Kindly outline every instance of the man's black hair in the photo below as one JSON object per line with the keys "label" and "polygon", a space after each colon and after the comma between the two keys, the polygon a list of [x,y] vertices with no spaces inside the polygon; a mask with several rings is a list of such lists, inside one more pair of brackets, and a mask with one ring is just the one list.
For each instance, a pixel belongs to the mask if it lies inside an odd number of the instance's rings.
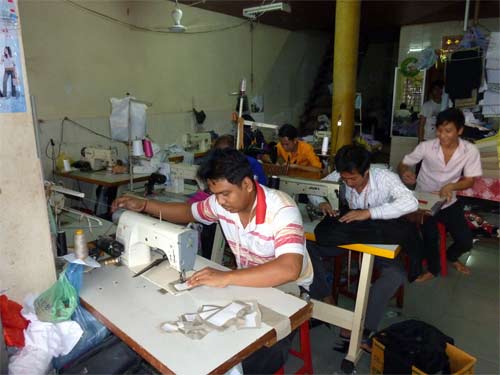
{"label": "man's black hair", "polygon": [[225,148],[227,149],[216,149],[211,152],[209,156],[200,166],[197,174],[200,179],[204,181],[211,180],[217,180],[226,179],[229,183],[240,186],[245,177],[249,177],[253,182],[253,171],[245,155],[234,149]]}
{"label": "man's black hair", "polygon": [[449,108],[437,114],[436,128],[442,125],[446,122],[447,123],[453,123],[458,131],[459,130],[464,127],[465,119],[463,113],[460,109],[456,108]]}
{"label": "man's black hair", "polygon": [[296,139],[298,135],[298,131],[295,127],[290,124],[285,124],[281,126],[279,130],[278,135],[280,138],[286,137],[290,140]]}
{"label": "man's black hair", "polygon": [[362,175],[369,169],[371,156],[370,152],[364,148],[360,146],[352,145],[347,145],[339,149],[335,157],[335,166],[336,170],[340,173],[345,172],[353,173],[355,171],[359,172]]}
{"label": "man's black hair", "polygon": [[436,80],[432,82],[430,87],[430,91],[431,91],[435,88],[433,87],[438,87],[442,89],[443,89],[444,85],[444,81],[442,80]]}

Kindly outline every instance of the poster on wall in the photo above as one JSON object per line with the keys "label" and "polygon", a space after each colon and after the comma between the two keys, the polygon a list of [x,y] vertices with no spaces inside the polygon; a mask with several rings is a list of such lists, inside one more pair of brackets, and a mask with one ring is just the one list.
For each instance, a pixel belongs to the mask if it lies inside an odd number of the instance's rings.
{"label": "poster on wall", "polygon": [[0,113],[5,113],[26,112],[26,103],[25,92],[23,82],[20,45],[18,32],[19,28],[17,6],[15,0],[0,0]]}

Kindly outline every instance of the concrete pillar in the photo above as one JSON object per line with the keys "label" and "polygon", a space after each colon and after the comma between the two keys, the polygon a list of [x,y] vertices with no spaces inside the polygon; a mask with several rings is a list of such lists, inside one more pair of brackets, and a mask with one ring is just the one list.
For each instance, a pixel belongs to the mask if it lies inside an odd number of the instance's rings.
{"label": "concrete pillar", "polygon": [[[333,92],[332,115],[332,132],[331,149],[333,154],[344,145],[352,143],[352,139],[354,130],[354,106],[356,87],[357,61],[358,51],[359,31],[361,0],[336,0],[334,59],[333,70]],[[338,125],[340,119],[341,126]]]}

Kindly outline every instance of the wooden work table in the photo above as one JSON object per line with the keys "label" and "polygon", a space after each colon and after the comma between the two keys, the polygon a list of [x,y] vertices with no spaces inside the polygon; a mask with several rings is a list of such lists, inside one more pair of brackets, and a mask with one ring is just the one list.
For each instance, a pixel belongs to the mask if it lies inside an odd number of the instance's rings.
{"label": "wooden work table", "polygon": [[[312,313],[312,304],[273,288],[228,287],[224,288],[199,287],[180,295],[175,296],[161,292],[158,286],[143,276],[132,278],[134,273],[127,267],[110,266],[96,269],[85,274],[80,296],[83,305],[116,335],[162,373],[194,374],[223,373],[227,371],[264,345],[273,345],[276,341],[276,331],[266,324],[262,324],[261,328],[237,330],[233,327],[223,331],[213,331],[199,340],[193,340],[180,333],[165,333],[160,328],[161,324],[167,321],[177,320],[180,315],[197,311],[203,304],[214,304],[225,305],[234,300],[257,300],[260,304],[290,318],[292,331],[310,318]],[[194,269],[200,269],[206,266],[222,267],[198,256]],[[157,267],[169,267],[166,262]]]}
{"label": "wooden work table", "polygon": [[[62,172],[55,172],[56,175],[67,178],[100,186],[107,187],[117,187],[128,184],[130,181],[130,174],[113,174],[110,172],[104,170],[102,171],[98,171],[84,172],[80,171]],[[134,174],[133,182],[143,182],[148,180],[150,174]]]}

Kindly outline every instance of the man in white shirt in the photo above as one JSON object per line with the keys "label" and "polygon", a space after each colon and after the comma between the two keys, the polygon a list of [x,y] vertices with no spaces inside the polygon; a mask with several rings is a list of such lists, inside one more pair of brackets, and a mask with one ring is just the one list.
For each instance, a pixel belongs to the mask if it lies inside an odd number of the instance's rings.
{"label": "man in white shirt", "polygon": [[[200,179],[206,181],[212,195],[203,200],[192,204],[184,203],[167,203],[154,200],[146,200],[128,196],[121,197],[114,201],[112,209],[124,208],[160,217],[173,223],[184,224],[195,221],[207,224],[219,222],[228,243],[235,256],[238,270],[222,271],[208,267],[194,273],[187,281],[191,287],[202,285],[214,287],[224,287],[230,285],[257,287],[272,287],[294,281],[307,290],[312,280],[312,272],[305,249],[305,239],[301,214],[293,199],[285,193],[262,186],[253,178],[253,171],[245,155],[233,149],[215,150],[201,166],[198,172]],[[244,373],[273,373],[281,367],[291,341],[284,339],[271,348],[262,348],[243,361]]]}
{"label": "man in white shirt", "polygon": [[[427,216],[421,228],[425,244],[424,249],[428,264],[428,271],[419,277],[416,281],[425,281],[438,275],[440,270],[438,245],[439,237],[437,226],[438,221],[443,223],[455,242],[447,249],[447,258],[458,271],[467,275],[471,271],[457,259],[461,255],[472,248],[472,235],[465,220],[463,206],[456,198],[456,192],[473,186],[475,177],[481,176],[482,170],[479,151],[474,145],[460,138],[465,122],[463,113],[459,109],[451,108],[440,112],[437,118],[437,138],[420,143],[411,153],[405,156],[398,169],[402,179],[407,185],[416,185],[416,191],[433,192],[439,192],[440,197],[447,200],[440,211],[434,216]],[[417,179],[410,167],[422,162]]]}
{"label": "man in white shirt", "polygon": [[[417,210],[418,202],[409,189],[405,187],[397,175],[386,169],[370,168],[370,153],[361,146],[343,146],[337,153],[335,160],[336,171],[325,178],[325,180],[335,179],[335,174],[341,178],[345,185],[345,196],[341,193],[339,199],[347,207],[339,213],[332,210],[330,204],[320,197],[309,196],[310,201],[318,206],[327,215],[315,229],[316,243],[308,243],[307,247],[313,261],[314,279],[310,291],[311,297],[329,302],[331,287],[326,280],[322,257],[329,257],[338,255],[345,251],[337,248],[339,245],[353,243],[367,243],[400,244],[411,260],[413,270],[409,278],[411,282],[419,273],[420,260],[418,247],[417,232],[412,224],[399,218]],[[375,268],[380,271],[380,276],[372,286],[370,292],[365,322],[366,334],[377,330],[388,302],[406,278],[406,272],[399,259],[391,260],[376,257]]]}
{"label": "man in white shirt", "polygon": [[436,137],[436,118],[437,114],[441,111],[444,82],[440,80],[432,82],[430,89],[430,100],[426,101],[422,106],[420,113],[419,120],[419,126],[418,135],[419,141],[428,140],[432,139]]}

